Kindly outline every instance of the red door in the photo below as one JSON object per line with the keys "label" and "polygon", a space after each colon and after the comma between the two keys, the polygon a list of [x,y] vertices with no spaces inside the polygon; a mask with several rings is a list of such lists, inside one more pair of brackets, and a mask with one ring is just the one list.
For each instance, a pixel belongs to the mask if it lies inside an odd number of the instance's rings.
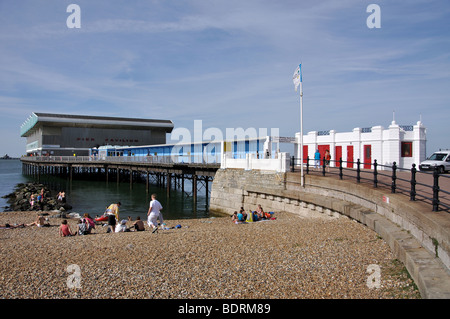
{"label": "red door", "polygon": [[371,167],[371,145],[364,145],[364,168],[366,169],[370,169]]}
{"label": "red door", "polygon": [[339,167],[340,167],[340,160],[342,156],[342,146],[336,146],[335,149],[335,153],[336,163],[335,161],[336,165],[334,166]]}
{"label": "red door", "polygon": [[330,150],[329,145],[318,145],[318,149],[320,154],[321,159],[321,163],[322,167],[324,165],[323,160],[323,159],[325,155],[326,150]]}
{"label": "red door", "polygon": [[305,164],[307,163],[308,151],[308,145],[303,145],[303,163]]}
{"label": "red door", "polygon": [[354,162],[353,153],[353,145],[348,145],[347,148],[347,168],[353,168],[353,160]]}

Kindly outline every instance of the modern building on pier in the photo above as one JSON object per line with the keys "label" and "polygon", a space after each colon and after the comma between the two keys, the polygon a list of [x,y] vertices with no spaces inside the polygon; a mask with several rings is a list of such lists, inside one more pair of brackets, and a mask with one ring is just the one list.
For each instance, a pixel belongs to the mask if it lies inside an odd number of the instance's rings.
{"label": "modern building on pier", "polygon": [[165,158],[170,162],[187,163],[220,163],[224,154],[229,158],[240,159],[245,159],[248,154],[252,154],[256,158],[267,158],[272,155],[272,137],[268,136],[259,137],[234,140],[219,140],[194,142],[152,145],[132,146],[102,146],[98,148],[93,148],[90,155],[97,156],[103,159],[110,156],[115,156],[132,157],[137,159],[147,158],[147,161]]}
{"label": "modern building on pier", "polygon": [[90,154],[90,149],[104,145],[131,146],[159,144],[166,144],[166,134],[172,132],[174,125],[170,120],[113,117],[59,114],[39,113],[33,112],[20,128],[20,134],[27,139],[26,146],[27,155],[74,156],[86,156]]}
{"label": "modern building on pier", "polygon": [[[369,169],[373,167],[374,160],[378,160],[376,164],[390,166],[395,162],[398,167],[411,169],[412,164],[416,164],[417,168],[420,162],[426,160],[426,128],[419,120],[416,125],[399,125],[393,120],[387,129],[381,126],[376,126],[364,128],[355,128],[350,132],[336,132],[335,130],[321,131],[312,131],[303,136],[303,153],[304,161],[309,155],[310,161],[310,165],[314,163],[314,154],[318,149],[323,159],[326,150],[329,150],[331,157],[331,166],[338,166],[341,158],[343,162],[343,166],[351,168],[356,167],[355,163],[360,159],[361,168]],[[296,133],[296,140],[297,144],[295,148],[296,152],[295,157],[300,159],[300,134]]]}

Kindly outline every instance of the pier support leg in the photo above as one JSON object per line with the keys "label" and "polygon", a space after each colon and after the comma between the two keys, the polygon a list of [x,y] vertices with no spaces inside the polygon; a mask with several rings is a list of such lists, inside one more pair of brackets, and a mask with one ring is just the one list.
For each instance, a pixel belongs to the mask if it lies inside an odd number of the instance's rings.
{"label": "pier support leg", "polygon": [[129,171],[130,188],[131,190],[133,187],[133,171],[131,168]]}
{"label": "pier support leg", "polygon": [[170,194],[171,180],[171,173],[167,172],[166,182],[167,194],[167,198],[170,198]]}
{"label": "pier support leg", "polygon": [[193,195],[194,205],[196,205],[197,201],[197,176],[194,172],[192,179],[192,187]]}
{"label": "pier support leg", "polygon": [[208,197],[209,187],[208,188],[209,177],[207,176],[205,176],[205,182],[206,198],[206,204],[208,207],[208,199],[209,195]]}
{"label": "pier support leg", "polygon": [[182,179],[181,183],[183,183],[181,185],[182,189],[182,193],[184,196],[184,174],[183,172],[181,179]]}

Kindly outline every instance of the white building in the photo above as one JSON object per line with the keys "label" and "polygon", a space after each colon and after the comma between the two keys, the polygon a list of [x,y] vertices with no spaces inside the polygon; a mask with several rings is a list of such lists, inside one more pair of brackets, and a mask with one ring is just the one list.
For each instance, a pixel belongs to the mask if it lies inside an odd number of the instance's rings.
{"label": "white building", "polygon": [[[385,165],[390,166],[395,162],[399,168],[411,169],[413,163],[418,167],[419,163],[426,159],[426,129],[419,120],[416,125],[400,126],[393,121],[386,130],[381,126],[376,126],[368,128],[354,128],[352,132],[346,132],[340,133],[333,130],[327,131],[313,131],[303,136],[303,149],[304,163],[306,163],[306,159],[309,155],[310,160],[309,165],[314,165],[314,155],[317,149],[318,149],[323,159],[326,149],[330,151],[331,157],[331,166],[339,166],[338,160],[342,157],[343,167],[352,167],[356,168],[356,163],[359,158],[361,164],[361,168],[371,169],[375,159],[379,165]],[[296,133],[295,158],[300,158],[300,133]]]}

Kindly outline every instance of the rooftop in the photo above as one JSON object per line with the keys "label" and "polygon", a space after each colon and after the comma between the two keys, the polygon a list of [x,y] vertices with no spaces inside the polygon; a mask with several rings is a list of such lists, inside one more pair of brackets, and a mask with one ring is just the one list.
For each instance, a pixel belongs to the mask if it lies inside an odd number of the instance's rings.
{"label": "rooftop", "polygon": [[41,113],[33,112],[24,123],[20,126],[20,133],[22,137],[26,137],[37,129],[42,122],[49,126],[87,127],[106,128],[108,127],[134,129],[145,129],[156,128],[163,129],[170,133],[174,126],[173,122],[169,120],[136,118],[125,118],[117,117],[99,116],[79,115],[61,114]]}

